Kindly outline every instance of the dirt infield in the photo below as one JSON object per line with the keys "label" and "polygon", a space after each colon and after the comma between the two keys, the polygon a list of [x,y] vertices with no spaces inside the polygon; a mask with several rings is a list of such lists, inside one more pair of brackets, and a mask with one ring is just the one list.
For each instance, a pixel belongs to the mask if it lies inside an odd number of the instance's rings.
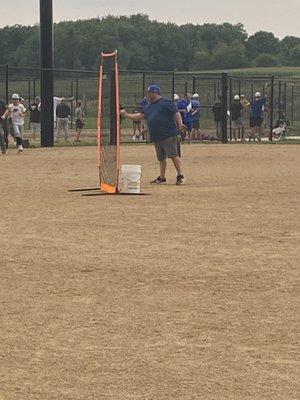
{"label": "dirt infield", "polygon": [[141,163],[143,168],[143,189],[150,196],[100,196],[84,197],[81,192],[69,193],[68,189],[96,187],[97,183],[96,153],[94,148],[84,147],[26,150],[22,156],[11,150],[8,156],[0,157],[1,230],[0,261],[0,400],[194,400],[297,399],[299,395],[296,386],[297,368],[296,305],[296,282],[299,259],[299,242],[300,146],[238,145],[184,145],[184,163],[187,182],[185,187],[175,187],[173,169],[168,170],[168,186],[150,187],[148,181],[158,175],[152,145],[122,147],[124,163]]}

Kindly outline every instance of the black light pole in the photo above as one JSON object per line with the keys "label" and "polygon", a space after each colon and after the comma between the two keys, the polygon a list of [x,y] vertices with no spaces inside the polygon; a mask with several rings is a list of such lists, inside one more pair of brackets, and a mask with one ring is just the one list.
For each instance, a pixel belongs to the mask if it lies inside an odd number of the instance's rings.
{"label": "black light pole", "polygon": [[54,127],[53,104],[53,91],[54,89],[53,78],[53,7],[52,0],[40,0],[40,57],[41,79],[41,147],[54,147]]}

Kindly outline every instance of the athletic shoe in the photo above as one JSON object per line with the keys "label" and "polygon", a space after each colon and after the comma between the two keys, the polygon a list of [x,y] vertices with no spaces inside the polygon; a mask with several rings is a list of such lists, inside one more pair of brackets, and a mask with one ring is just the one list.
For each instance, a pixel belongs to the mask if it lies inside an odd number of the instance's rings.
{"label": "athletic shoe", "polygon": [[166,184],[166,180],[164,177],[164,179],[159,176],[159,177],[149,183],[154,184],[162,185],[160,184]]}
{"label": "athletic shoe", "polygon": [[6,155],[7,153],[6,147],[5,149],[2,149],[2,154]]}
{"label": "athletic shoe", "polygon": [[134,135],[133,134],[132,140],[135,141],[136,140],[136,136]]}
{"label": "athletic shoe", "polygon": [[18,150],[19,154],[21,152],[23,152],[23,146],[21,145],[18,146]]}
{"label": "athletic shoe", "polygon": [[184,184],[184,176],[182,175],[177,175],[176,181],[176,185],[177,185],[179,186]]}

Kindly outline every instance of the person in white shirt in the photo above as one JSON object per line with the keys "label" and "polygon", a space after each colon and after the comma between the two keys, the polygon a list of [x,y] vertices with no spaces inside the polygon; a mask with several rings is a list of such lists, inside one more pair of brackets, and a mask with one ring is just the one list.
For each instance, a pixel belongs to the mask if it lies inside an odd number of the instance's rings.
{"label": "person in white shirt", "polygon": [[26,114],[26,109],[24,105],[20,103],[20,96],[17,94],[13,94],[12,97],[12,103],[8,105],[7,112],[8,117],[11,118],[11,123],[10,132],[11,134],[14,138],[16,142],[19,152],[23,152],[22,140],[24,123],[24,118]]}

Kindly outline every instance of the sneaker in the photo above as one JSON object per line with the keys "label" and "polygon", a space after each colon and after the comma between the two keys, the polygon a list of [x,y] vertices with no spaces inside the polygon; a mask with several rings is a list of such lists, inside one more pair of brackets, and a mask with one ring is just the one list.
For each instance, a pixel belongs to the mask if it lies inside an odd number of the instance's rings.
{"label": "sneaker", "polygon": [[157,184],[161,185],[162,184],[166,184],[166,180],[164,177],[164,179],[159,176],[159,177],[149,183],[153,184]]}
{"label": "sneaker", "polygon": [[136,140],[136,136],[134,134],[132,137],[133,142],[134,141]]}
{"label": "sneaker", "polygon": [[184,176],[182,175],[177,175],[176,181],[176,185],[177,185],[179,186],[184,184]]}
{"label": "sneaker", "polygon": [[5,147],[4,149],[2,149],[1,153],[2,151],[2,154],[6,155],[7,153],[7,151]]}
{"label": "sneaker", "polygon": [[18,150],[19,154],[21,152],[23,152],[23,146],[21,145],[18,146]]}

